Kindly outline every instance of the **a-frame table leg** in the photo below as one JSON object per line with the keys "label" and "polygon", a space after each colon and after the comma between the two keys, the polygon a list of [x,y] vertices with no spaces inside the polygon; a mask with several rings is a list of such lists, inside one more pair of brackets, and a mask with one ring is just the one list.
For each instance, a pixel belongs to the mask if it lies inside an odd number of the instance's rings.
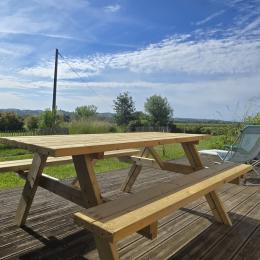
{"label": "a-frame table leg", "polygon": [[204,167],[199,154],[194,143],[182,143],[182,146],[185,153],[189,161],[191,166],[193,167],[194,171],[205,168]]}
{"label": "a-frame table leg", "polygon": [[18,226],[22,226],[25,224],[26,220],[28,214],[35,194],[37,189],[39,180],[44,168],[47,159],[47,155],[41,155],[37,153],[35,153],[33,158],[32,165],[30,169],[25,183],[17,210],[15,219]]}
{"label": "a-frame table leg", "polygon": [[[141,171],[142,167],[141,165],[138,165],[134,162],[130,170],[126,179],[122,185],[121,187],[121,191],[126,192],[130,192],[132,187],[134,184],[138,176]],[[143,157],[147,157],[149,154],[149,152],[147,148],[144,148],[142,151],[140,156]]]}
{"label": "a-frame table leg", "polygon": [[[205,197],[211,209],[216,220],[217,221],[226,225],[232,226],[232,222],[228,215],[228,214],[225,209],[224,206],[219,197],[215,191],[211,191],[213,192],[208,193]],[[201,160],[198,152],[194,143],[182,143],[182,146],[189,161],[191,165],[195,171],[203,168],[203,164]]]}
{"label": "a-frame table leg", "polygon": [[[132,187],[142,168],[142,166],[140,165],[136,165],[136,163],[134,163],[131,168],[127,177],[127,178],[122,186],[121,190],[125,192],[130,192]],[[150,225],[144,228],[138,232],[140,234],[150,239],[154,239],[157,237],[158,225],[158,224],[159,223],[155,222]],[[163,163],[160,159],[158,154],[156,152],[152,147],[147,147],[146,149],[145,147],[141,153],[141,157],[148,157],[150,153],[153,157],[154,157],[161,168],[163,167]]]}
{"label": "a-frame table leg", "polygon": [[89,155],[75,155],[77,156],[73,156],[73,160],[78,179],[82,195],[82,198],[84,202],[86,208],[90,207],[95,206],[102,203],[103,201],[101,196],[101,192],[97,181],[96,176],[93,165],[93,158]]}
{"label": "a-frame table leg", "polygon": [[205,196],[210,207],[217,222],[219,222],[229,226],[232,226],[232,222],[225,209],[223,204],[218,195],[214,190],[206,195]]}

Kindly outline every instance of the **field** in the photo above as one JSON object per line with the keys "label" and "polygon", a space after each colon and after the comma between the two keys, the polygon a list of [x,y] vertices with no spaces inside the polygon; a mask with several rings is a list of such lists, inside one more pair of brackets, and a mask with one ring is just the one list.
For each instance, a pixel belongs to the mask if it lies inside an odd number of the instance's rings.
{"label": "field", "polygon": [[[21,159],[32,158],[32,154],[25,150],[12,148],[8,147],[4,145],[0,145],[0,161],[15,160]],[[107,159],[105,160],[101,160],[96,162],[95,169],[97,173],[102,173],[110,171],[110,170],[126,168],[129,167],[129,164],[121,162],[116,159]],[[71,164],[61,166],[49,167],[44,170],[45,173],[57,178],[62,179],[75,176],[74,166]],[[162,158],[166,160],[175,159],[182,157],[184,153],[180,145],[166,145],[157,147],[158,152],[161,154]],[[5,173],[0,175],[0,189],[4,189],[11,188],[24,185],[24,181],[20,178],[14,173]],[[209,139],[201,142],[198,146],[199,150],[203,149],[222,148],[224,144],[223,141],[223,136],[213,136]]]}
{"label": "field", "polygon": [[176,123],[177,130],[187,133],[195,133],[217,135],[225,135],[229,129],[235,126],[236,128],[237,126],[237,125],[233,123],[234,124],[224,123],[217,123],[219,124],[211,123]]}

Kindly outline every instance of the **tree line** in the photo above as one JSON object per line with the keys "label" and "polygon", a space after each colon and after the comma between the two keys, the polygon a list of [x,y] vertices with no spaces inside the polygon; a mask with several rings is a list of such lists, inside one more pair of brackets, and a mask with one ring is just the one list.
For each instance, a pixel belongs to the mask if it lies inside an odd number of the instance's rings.
{"label": "tree line", "polygon": [[[173,125],[173,111],[166,97],[163,97],[159,95],[154,95],[147,98],[144,104],[144,112],[136,110],[135,103],[132,96],[127,92],[122,92],[113,101],[113,109],[115,113],[113,119],[116,124],[124,129],[135,130],[136,127],[145,126],[169,126]],[[94,105],[78,106],[73,113],[65,113],[60,110],[54,112],[49,109],[47,109],[38,116],[19,116],[13,112],[0,112],[0,131],[14,131],[25,130],[48,129],[59,127],[62,123],[80,120],[87,120],[98,116],[97,112],[98,108]],[[108,120],[106,117],[99,120]]]}
{"label": "tree line", "polygon": [[114,101],[115,120],[118,125],[125,126],[129,128],[129,130],[135,130],[136,127],[147,126],[153,126],[157,127],[164,126],[173,126],[173,110],[170,105],[166,97],[163,97],[159,95],[154,95],[147,98],[144,104],[144,112],[140,111],[136,111],[135,103],[132,97],[128,92],[124,92],[119,94]]}

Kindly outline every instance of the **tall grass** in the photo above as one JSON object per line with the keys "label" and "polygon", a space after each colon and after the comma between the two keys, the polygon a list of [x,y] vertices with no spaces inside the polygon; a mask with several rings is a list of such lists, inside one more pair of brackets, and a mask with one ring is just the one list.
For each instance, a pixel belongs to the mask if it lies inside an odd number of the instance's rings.
{"label": "tall grass", "polygon": [[65,128],[66,126],[69,130],[69,134],[88,134],[99,133],[120,132],[121,129],[115,124],[111,123],[112,122],[103,121],[93,118],[89,119],[82,120],[84,119],[79,120],[75,120],[71,122],[63,124]]}

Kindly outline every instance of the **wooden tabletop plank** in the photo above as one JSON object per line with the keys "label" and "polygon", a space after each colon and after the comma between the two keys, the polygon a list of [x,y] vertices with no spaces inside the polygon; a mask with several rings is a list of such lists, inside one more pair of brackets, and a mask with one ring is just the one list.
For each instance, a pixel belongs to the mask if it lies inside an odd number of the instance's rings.
{"label": "wooden tabletop plank", "polygon": [[98,134],[68,135],[37,136],[11,137],[1,137],[0,142],[12,146],[17,147],[44,154],[50,155],[55,157],[73,155],[86,154],[100,152],[133,148],[137,148],[149,146],[154,146],[164,144],[194,142],[208,138],[208,135],[196,134],[170,133],[147,132],[143,133],[120,133]]}

